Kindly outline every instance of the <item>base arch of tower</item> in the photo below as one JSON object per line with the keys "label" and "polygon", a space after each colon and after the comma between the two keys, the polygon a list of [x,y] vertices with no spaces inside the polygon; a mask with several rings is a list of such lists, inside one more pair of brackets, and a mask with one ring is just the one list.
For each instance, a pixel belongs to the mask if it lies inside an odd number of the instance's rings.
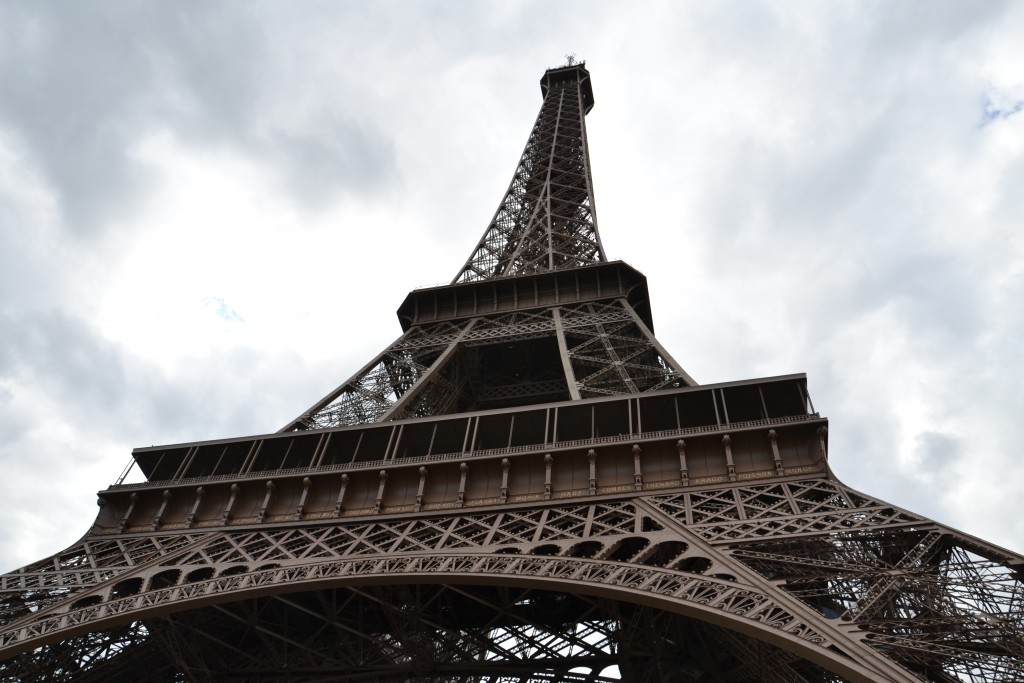
{"label": "base arch of tower", "polygon": [[269,566],[158,587],[148,580],[147,590],[75,608],[41,623],[19,649],[24,652],[1,665],[0,680],[87,680],[83,674],[117,681],[119,668],[136,677],[141,664],[127,659],[143,657],[142,670],[153,671],[153,680],[540,681],[588,681],[625,680],[688,681],[917,680],[903,672],[885,671],[844,654],[836,633],[828,635],[753,586],[679,571],[577,558],[484,554],[456,554],[353,559],[296,566]]}

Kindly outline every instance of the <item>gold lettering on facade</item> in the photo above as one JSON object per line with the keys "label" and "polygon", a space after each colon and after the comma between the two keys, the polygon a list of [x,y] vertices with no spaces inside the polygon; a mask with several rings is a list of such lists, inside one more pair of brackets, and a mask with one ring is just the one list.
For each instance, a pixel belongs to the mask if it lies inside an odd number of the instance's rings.
{"label": "gold lettering on facade", "polygon": [[487,498],[468,501],[466,503],[466,507],[481,506],[498,504],[501,502],[500,498]]}
{"label": "gold lettering on facade", "polygon": [[455,509],[458,507],[458,503],[453,501],[454,502],[433,503],[424,505],[422,508],[424,510],[436,510]]}
{"label": "gold lettering on facade", "polygon": [[614,493],[627,491],[631,491],[635,490],[634,485],[621,485],[601,487],[599,490],[600,493]]}
{"label": "gold lettering on facade", "polygon": [[677,487],[681,485],[680,480],[670,480],[666,481],[654,482],[644,484],[644,490],[663,489]]}
{"label": "gold lettering on facade", "polygon": [[542,497],[538,494],[530,494],[526,495],[520,495],[511,497],[510,500],[512,502],[529,502],[534,501],[541,500]]}

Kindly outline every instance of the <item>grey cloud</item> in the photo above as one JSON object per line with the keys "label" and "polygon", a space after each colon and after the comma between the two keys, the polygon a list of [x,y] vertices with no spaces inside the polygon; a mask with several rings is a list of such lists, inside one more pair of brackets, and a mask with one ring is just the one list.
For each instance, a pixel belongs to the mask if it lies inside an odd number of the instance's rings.
{"label": "grey cloud", "polygon": [[[19,441],[30,429],[30,425],[12,409],[14,394],[11,388],[0,384],[0,433],[1,443],[11,441]],[[4,368],[9,360],[0,355],[0,383],[4,377]]]}
{"label": "grey cloud", "polygon": [[[913,339],[928,342],[916,350],[920,353],[939,356],[968,351],[977,344],[989,321],[989,313],[982,304],[985,300],[969,264],[963,262],[956,253],[906,245],[882,252],[875,248],[859,248],[851,242],[848,255],[862,260],[861,266],[822,274],[809,296],[816,309],[828,314],[817,318],[817,327],[821,333],[831,336],[857,320],[883,309],[892,309],[910,331]],[[835,258],[840,261],[845,255],[836,252]]]}
{"label": "grey cloud", "polygon": [[104,11],[96,12],[76,3],[41,6],[29,3],[7,7],[3,42],[9,45],[0,62],[0,79],[5,85],[0,107],[0,123],[19,137],[43,173],[58,190],[64,215],[74,230],[92,230],[108,211],[135,197],[143,177],[129,156],[131,143],[143,125],[145,97],[151,91],[149,66],[132,44],[143,37],[130,30],[117,30],[118,23]]}
{"label": "grey cloud", "polygon": [[297,134],[282,130],[275,131],[266,140],[269,157],[278,161],[277,167],[284,175],[287,188],[306,206],[318,207],[337,195],[342,187],[347,192],[373,192],[381,182],[395,179],[394,167],[396,160],[394,146],[388,142],[368,134],[363,127],[344,120],[331,120],[314,130]]}
{"label": "grey cloud", "polygon": [[[0,312],[0,333],[5,341],[0,347],[0,459],[5,471],[0,480],[0,497],[6,510],[20,516],[20,521],[4,525],[0,539],[0,570],[10,569],[34,555],[55,552],[82,534],[96,511],[89,491],[107,487],[128,460],[132,447],[270,432],[296,415],[310,402],[309,389],[338,369],[307,363],[293,353],[272,354],[244,348],[215,353],[171,375],[99,335],[86,320],[57,310],[44,312]],[[50,513],[43,516],[21,512],[38,508],[38,496],[46,494]]]}
{"label": "grey cloud", "polygon": [[[6,314],[0,319],[5,330],[5,344],[8,349],[8,373],[22,376],[34,385],[62,398],[66,411],[89,410],[94,406],[110,407],[125,383],[124,370],[114,349],[88,333],[82,324],[59,311],[54,310],[29,317]],[[90,419],[99,415],[86,415]]]}
{"label": "grey cloud", "polygon": [[[279,47],[270,41],[267,24],[274,21],[274,13],[250,13],[237,6],[208,3],[109,3],[99,7],[69,2],[44,5],[29,2],[5,8],[0,39],[8,47],[0,52],[0,126],[18,138],[58,194],[66,228],[83,238],[103,231],[114,218],[128,214],[154,180],[133,155],[135,146],[147,135],[166,129],[206,149],[226,145],[285,170],[284,182],[300,202],[313,199],[323,203],[325,196],[374,190],[393,177],[394,157],[384,134],[369,121],[330,121],[316,129],[266,134],[269,92],[289,88],[268,66]],[[276,108],[288,105],[287,93]],[[345,117],[360,116],[353,107]]]}
{"label": "grey cloud", "polygon": [[[858,483],[867,493],[943,523],[955,523],[954,513],[948,504],[947,494],[954,490],[957,479],[957,466],[964,463],[966,454],[961,439],[955,435],[934,431],[928,431],[916,435],[913,454],[914,467],[905,469],[898,467],[894,453],[885,453],[886,441],[880,439],[872,444],[858,444],[857,454],[869,452],[875,454],[870,462],[874,465],[867,471],[859,461],[843,479]],[[875,428],[874,420],[861,425],[867,433]],[[870,451],[859,450],[864,447],[875,449]]]}
{"label": "grey cloud", "polygon": [[978,30],[986,30],[992,22],[1000,19],[1012,4],[1006,0],[999,0],[978,4],[960,2],[956,0],[941,0],[924,4],[912,3],[893,4],[882,0],[876,0],[871,6],[870,16],[875,17],[872,39],[866,46],[870,49],[880,49],[893,52],[912,52],[923,42],[945,45]]}
{"label": "grey cloud", "polygon": [[[9,384],[7,402],[20,386],[30,386],[51,398],[60,414],[54,417],[62,424],[131,444],[190,441],[224,435],[271,431],[278,420],[284,422],[289,412],[299,413],[309,398],[287,388],[299,379],[320,376],[295,358],[267,355],[243,347],[202,360],[202,365],[185,369],[171,378],[163,370],[100,336],[87,322],[65,312],[54,310],[41,313],[0,313],[0,329],[4,330],[5,341],[0,359],[0,381]],[[215,375],[207,371],[210,366],[219,368]]]}
{"label": "grey cloud", "polygon": [[952,466],[962,454],[962,444],[956,436],[944,433],[932,431],[928,431],[917,435],[916,439],[915,454],[923,469],[929,472],[938,473]]}

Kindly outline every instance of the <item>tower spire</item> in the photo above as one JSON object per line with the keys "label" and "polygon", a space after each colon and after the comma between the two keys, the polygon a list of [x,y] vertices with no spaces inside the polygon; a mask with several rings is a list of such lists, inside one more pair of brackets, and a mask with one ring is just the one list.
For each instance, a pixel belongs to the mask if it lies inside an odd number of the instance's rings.
{"label": "tower spire", "polygon": [[540,82],[544,100],[508,189],[486,230],[469,258],[454,279],[452,284],[584,266],[606,260],[598,231],[584,117],[595,104],[589,73],[582,62],[571,60],[568,65],[547,70]]}
{"label": "tower spire", "polygon": [[598,231],[584,117],[594,106],[593,88],[585,63],[571,59],[567,65],[546,70],[540,82],[543,102],[505,197],[471,255],[450,285],[412,291],[397,311],[405,333],[359,371],[283,428],[281,432],[322,428],[653,391],[697,384],[654,337],[645,276],[620,261],[607,262]]}

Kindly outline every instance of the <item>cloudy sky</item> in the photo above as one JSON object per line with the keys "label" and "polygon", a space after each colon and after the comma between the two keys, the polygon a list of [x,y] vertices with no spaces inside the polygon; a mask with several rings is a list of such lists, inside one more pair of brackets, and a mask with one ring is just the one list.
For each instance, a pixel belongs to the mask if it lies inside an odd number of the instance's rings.
{"label": "cloudy sky", "polygon": [[1024,550],[1024,469],[1017,432],[1024,422],[1024,69],[1024,4],[1007,2],[506,2],[0,3],[0,571],[65,548],[87,529],[95,513],[95,492],[116,480],[133,447],[275,431],[378,352],[400,332],[393,312],[410,289],[451,280],[481,234],[506,188],[540,104],[539,77],[571,52],[588,62],[598,102],[588,121],[600,229],[607,252],[648,274],[658,337],[701,384],[806,371],[816,407],[830,418],[830,458],[837,475],[856,487],[1019,551]]}

